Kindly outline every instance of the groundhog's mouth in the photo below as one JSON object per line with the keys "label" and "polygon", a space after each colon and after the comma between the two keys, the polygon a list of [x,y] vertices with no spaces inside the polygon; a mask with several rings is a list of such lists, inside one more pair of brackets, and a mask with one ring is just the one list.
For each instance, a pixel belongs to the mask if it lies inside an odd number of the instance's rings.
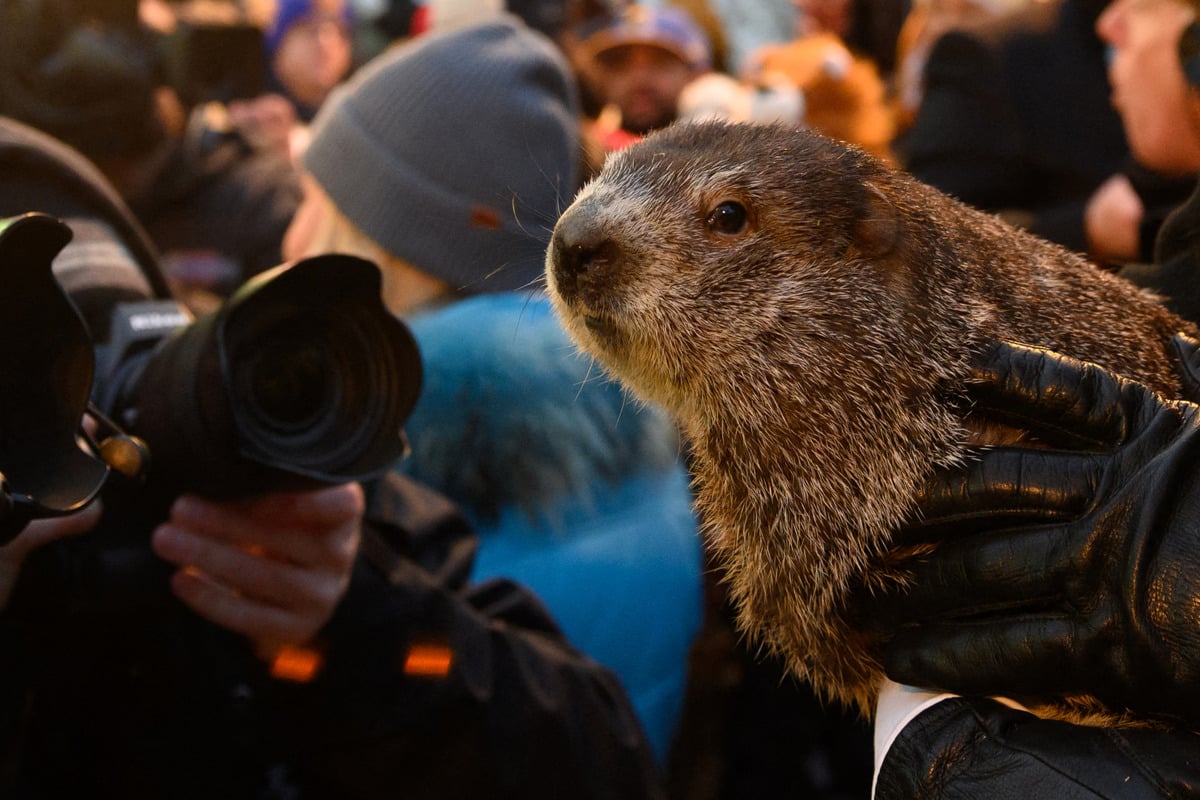
{"label": "groundhog's mouth", "polygon": [[588,331],[602,343],[610,343],[615,337],[615,330],[612,321],[592,314],[583,314],[583,321]]}
{"label": "groundhog's mouth", "polygon": [[607,313],[596,313],[592,308],[580,313],[579,318],[586,330],[588,337],[595,348],[604,352],[607,357],[612,358],[620,357],[625,353],[627,342],[627,334],[620,323],[619,318]]}

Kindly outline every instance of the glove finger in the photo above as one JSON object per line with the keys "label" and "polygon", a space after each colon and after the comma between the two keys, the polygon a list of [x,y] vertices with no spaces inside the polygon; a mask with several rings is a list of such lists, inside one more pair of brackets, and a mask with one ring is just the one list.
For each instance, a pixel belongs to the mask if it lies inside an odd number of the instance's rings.
{"label": "glove finger", "polygon": [[1039,526],[942,541],[931,554],[914,558],[904,565],[910,575],[906,584],[881,594],[870,602],[878,622],[886,627],[925,623],[937,619],[993,617],[1047,608],[1060,601],[1065,578],[1071,569],[1070,548],[1063,546],[1066,532],[1057,526]]}
{"label": "glove finger", "polygon": [[1097,366],[1049,351],[1017,344],[994,342],[978,359],[966,388],[974,403],[972,412],[1030,432],[1050,446],[1067,449],[1101,451],[1109,449],[1123,440],[1126,428],[1120,382],[1110,373]]}
{"label": "glove finger", "polygon": [[888,677],[900,683],[968,694],[1054,694],[1077,690],[1079,666],[1071,651],[1078,632],[1076,626],[1069,618],[1057,615],[1029,615],[1008,619],[920,625],[898,632],[883,648],[883,664]]}
{"label": "glove finger", "polygon": [[908,545],[933,542],[1019,526],[1060,522],[1080,517],[1093,503],[1103,466],[1094,455],[1052,450],[1004,447],[981,451],[977,458],[964,467],[937,472],[920,491],[915,512],[896,535],[895,544]]}

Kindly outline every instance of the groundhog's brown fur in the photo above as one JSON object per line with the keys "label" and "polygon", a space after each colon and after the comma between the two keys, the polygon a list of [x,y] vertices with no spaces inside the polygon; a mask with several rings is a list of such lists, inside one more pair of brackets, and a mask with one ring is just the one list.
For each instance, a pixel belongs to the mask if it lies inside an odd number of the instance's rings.
{"label": "groundhog's brown fur", "polygon": [[547,260],[548,281],[558,312],[575,340],[638,395],[673,412],[694,450],[698,511],[726,570],[743,628],[787,658],[795,672],[832,698],[855,703],[869,715],[882,672],[870,638],[845,620],[847,594],[857,582],[880,584],[897,578],[875,561],[912,505],[918,488],[937,466],[958,462],[969,439],[959,403],[972,356],[996,338],[1049,348],[1098,363],[1174,397],[1180,389],[1166,346],[1176,331],[1198,332],[1147,295],[1067,251],[962,205],[862,152],[811,133],[717,123],[669,128],[614,157],[559,220]]}

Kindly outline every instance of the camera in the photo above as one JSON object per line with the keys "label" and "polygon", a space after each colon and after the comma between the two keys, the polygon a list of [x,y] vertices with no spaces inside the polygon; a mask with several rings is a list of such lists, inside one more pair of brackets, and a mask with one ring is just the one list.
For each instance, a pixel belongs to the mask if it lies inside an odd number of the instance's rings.
{"label": "camera", "polygon": [[[42,213],[0,221],[0,274],[7,283],[0,305],[0,325],[8,328],[0,351],[0,468],[8,483],[0,536],[13,537],[30,518],[71,513],[92,501],[115,472],[164,503],[184,490],[225,499],[365,480],[385,472],[407,450],[402,428],[420,393],[421,361],[409,329],[382,306],[379,269],[369,261],[346,255],[317,256],[282,265],[252,278],[213,313],[194,321],[179,304],[166,300],[116,304],[107,341],[93,345],[79,311],[53,279],[51,261],[72,236],[68,226]],[[85,406],[103,420],[107,436],[99,444],[79,429]]]}
{"label": "camera", "polygon": [[7,329],[0,350],[0,380],[5,381],[0,396],[0,545],[15,536],[31,518],[67,515],[81,509],[95,498],[107,478],[109,466],[80,444],[77,433],[87,401],[93,374],[91,342],[83,319],[52,276],[50,261],[72,237],[69,229],[47,217],[32,215],[0,221],[0,277],[6,288],[0,295],[0,323]]}

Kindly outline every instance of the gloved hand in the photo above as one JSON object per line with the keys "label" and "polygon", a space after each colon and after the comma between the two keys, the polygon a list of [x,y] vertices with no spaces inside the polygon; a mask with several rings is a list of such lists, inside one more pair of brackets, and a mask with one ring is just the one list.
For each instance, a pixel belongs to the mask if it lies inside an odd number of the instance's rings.
{"label": "gloved hand", "polygon": [[976,411],[1034,432],[1050,449],[1008,447],[986,450],[965,469],[947,472],[933,480],[921,502],[923,517],[901,532],[901,544],[937,543],[933,555],[912,561],[912,586],[872,600],[871,613],[891,638],[884,648],[885,670],[894,681],[970,694],[1041,695],[1090,692],[1114,707],[1177,715],[1200,722],[1200,405],[1161,401],[1146,388],[1090,365],[1040,350],[996,344],[983,359],[971,389]]}

